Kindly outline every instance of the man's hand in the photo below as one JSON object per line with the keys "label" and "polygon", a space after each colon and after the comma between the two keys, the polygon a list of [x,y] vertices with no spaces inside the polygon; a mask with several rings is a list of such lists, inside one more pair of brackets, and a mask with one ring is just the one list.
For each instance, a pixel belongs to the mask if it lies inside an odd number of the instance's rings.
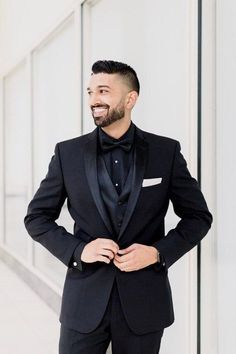
{"label": "man's hand", "polygon": [[114,259],[113,262],[121,271],[125,271],[126,272],[138,270],[146,267],[157,262],[160,262],[159,254],[156,248],[152,246],[149,246],[135,243],[133,244],[127,248],[122,250],[119,250]]}
{"label": "man's hand", "polygon": [[104,262],[106,263],[110,263],[110,260],[114,258],[114,257],[117,253],[119,249],[119,247],[113,240],[104,238],[98,238],[88,243],[84,248],[81,255],[81,260],[84,262],[88,263],[92,263],[98,261]]}

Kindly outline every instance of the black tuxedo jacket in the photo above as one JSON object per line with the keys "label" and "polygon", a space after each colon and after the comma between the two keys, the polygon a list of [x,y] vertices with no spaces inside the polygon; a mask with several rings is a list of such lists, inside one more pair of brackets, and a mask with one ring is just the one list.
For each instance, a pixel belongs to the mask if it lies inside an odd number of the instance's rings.
{"label": "black tuxedo jacket", "polygon": [[[212,219],[203,196],[195,179],[191,177],[177,141],[142,131],[136,127],[136,143],[132,189],[128,202],[127,209],[118,237],[114,238],[109,219],[100,194],[97,175],[97,127],[92,133],[56,144],[55,151],[50,163],[47,175],[42,181],[29,206],[24,220],[27,231],[34,240],[39,242],[68,267],[63,292],[60,321],[69,327],[84,333],[94,330],[101,320],[106,308],[114,279],[116,279],[124,314],[131,329],[138,335],[161,329],[170,325],[174,319],[171,291],[168,278],[168,268],[182,256],[196,245],[206,234],[211,225]],[[79,261],[76,267],[72,261],[75,249],[81,253],[85,245],[98,237],[113,239],[123,249],[134,243],[152,245],[159,250],[165,261],[164,266],[154,264],[137,271],[121,272],[113,263],[107,264],[103,262],[87,263]],[[70,234],[66,229],[55,222],[59,215],[66,198],[69,212],[74,221],[74,235]],[[164,220],[170,199],[180,220],[176,227],[165,235]],[[157,184],[145,186],[145,179],[156,179]]]}

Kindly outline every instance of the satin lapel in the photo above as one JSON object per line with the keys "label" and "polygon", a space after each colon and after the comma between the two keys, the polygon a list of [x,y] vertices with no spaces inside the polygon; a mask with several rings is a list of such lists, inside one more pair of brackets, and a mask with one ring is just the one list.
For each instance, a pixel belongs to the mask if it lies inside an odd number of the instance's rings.
{"label": "satin lapel", "polygon": [[134,166],[132,184],[132,188],[128,202],[126,212],[124,216],[123,222],[118,236],[118,240],[120,239],[124,232],[127,226],[134,211],[141,189],[146,165],[147,157],[148,146],[147,142],[143,139],[142,131],[136,127],[136,140],[134,156]]}
{"label": "satin lapel", "polygon": [[102,199],[100,191],[98,182],[97,169],[97,129],[95,129],[91,134],[89,138],[89,140],[85,146],[84,158],[85,168],[86,173],[88,182],[94,201],[101,216],[108,230],[112,233],[112,228]]}

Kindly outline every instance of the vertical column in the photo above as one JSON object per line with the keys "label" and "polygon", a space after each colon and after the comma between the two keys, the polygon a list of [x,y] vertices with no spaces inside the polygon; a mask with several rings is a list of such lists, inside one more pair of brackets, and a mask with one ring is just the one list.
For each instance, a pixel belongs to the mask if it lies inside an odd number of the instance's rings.
{"label": "vertical column", "polygon": [[217,322],[218,318],[217,313],[217,279],[216,230],[216,136],[216,0],[210,0],[208,1],[202,1],[202,81],[201,85],[202,91],[202,98],[201,141],[201,186],[210,210],[213,214],[214,220],[211,230],[201,244],[201,354],[214,354],[218,353],[217,342],[218,344]]}
{"label": "vertical column", "polygon": [[82,97],[82,121],[83,121],[82,125],[83,129],[82,132],[83,134],[87,133],[93,129],[94,127],[92,120],[93,119],[89,119],[91,115],[88,108],[88,98],[85,93],[86,91],[86,83],[88,82],[91,62],[90,63],[91,53],[91,15],[90,17],[91,11],[91,7],[92,1],[84,1],[81,5],[81,33],[82,37],[81,45],[82,67],[82,77],[81,75],[82,81],[81,89]]}
{"label": "vertical column", "polygon": [[82,4],[78,3],[74,10],[74,29],[75,33],[74,37],[75,41],[75,69],[76,83],[75,88],[76,92],[75,97],[75,116],[77,117],[78,123],[78,127],[77,134],[80,136],[83,130],[83,116],[82,118],[83,111],[82,107],[83,103],[81,91],[82,87],[82,79],[83,81],[82,72],[82,55],[81,51],[82,45],[82,33],[81,18],[82,20],[81,11],[81,5]]}
{"label": "vertical column", "polygon": [[[187,74],[188,86],[187,94],[188,110],[188,114],[189,118],[188,123],[188,133],[186,137],[188,144],[188,155],[186,156],[189,168],[193,176],[197,177],[198,154],[197,152],[198,136],[197,132],[198,128],[198,113],[197,109],[198,101],[198,44],[197,40],[198,36],[198,5],[197,1],[188,1],[188,31],[187,35],[188,41],[187,40],[188,50],[188,70]],[[189,286],[188,293],[189,308],[188,317],[189,328],[188,335],[188,344],[187,351],[192,354],[197,353],[197,297],[198,288],[197,275],[197,248],[194,248],[188,255],[188,282]]]}
{"label": "vertical column", "polygon": [[[32,65],[32,55],[30,51],[26,59],[26,73],[27,77],[28,95],[29,99],[28,110],[29,119],[28,120],[30,125],[29,130],[29,150],[28,169],[26,175],[28,180],[27,189],[27,198],[28,202],[31,198],[33,193],[33,170],[34,172],[33,165],[34,146],[33,141],[33,88]],[[27,247],[27,261],[30,267],[31,266],[32,266],[34,262],[33,256],[34,246],[32,239],[28,236]]]}
{"label": "vertical column", "polygon": [[4,227],[5,223],[4,210],[4,80],[5,79],[1,78],[0,83],[0,172],[0,223],[0,244],[4,244],[4,234],[5,232]]}
{"label": "vertical column", "polygon": [[236,291],[235,275],[236,271],[236,259],[235,252],[236,248],[235,223],[236,198],[235,193],[236,169],[235,139],[236,123],[235,87],[236,77],[236,28],[235,24],[236,12],[236,2],[232,0],[225,1],[221,0],[216,0],[216,93],[216,169],[217,173],[216,186],[217,198],[216,202],[217,208],[217,216],[215,219],[215,224],[217,228],[217,277],[218,309],[218,349],[219,353],[233,354],[235,351],[235,327],[236,309],[235,305]]}

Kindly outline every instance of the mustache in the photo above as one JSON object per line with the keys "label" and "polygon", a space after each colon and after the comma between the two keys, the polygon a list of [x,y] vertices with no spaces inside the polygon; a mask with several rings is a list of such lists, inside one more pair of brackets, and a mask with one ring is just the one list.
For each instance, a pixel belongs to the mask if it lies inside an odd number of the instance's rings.
{"label": "mustache", "polygon": [[98,104],[90,106],[92,110],[95,108],[105,108],[109,109],[111,107],[109,105],[105,104]]}

